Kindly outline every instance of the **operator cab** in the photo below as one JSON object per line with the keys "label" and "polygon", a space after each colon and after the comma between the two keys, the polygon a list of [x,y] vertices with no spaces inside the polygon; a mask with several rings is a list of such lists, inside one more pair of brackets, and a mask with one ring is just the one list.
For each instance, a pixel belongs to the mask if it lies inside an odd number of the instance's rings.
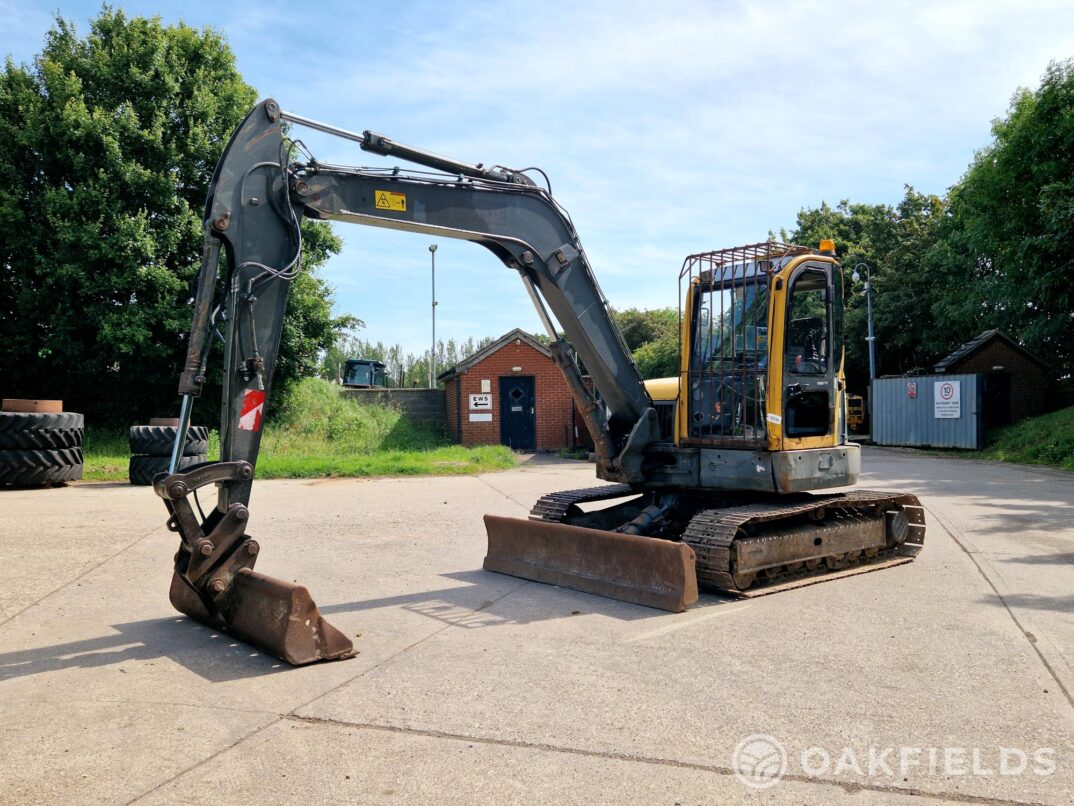
{"label": "operator cab", "polygon": [[[682,371],[684,379],[685,416],[679,419],[680,441],[688,444],[778,450],[771,437],[789,440],[824,438],[833,445],[838,439],[838,410],[842,365],[842,300],[841,269],[830,255],[795,246],[769,243],[689,256],[679,277],[685,286]],[[785,447],[820,447],[799,443]]]}

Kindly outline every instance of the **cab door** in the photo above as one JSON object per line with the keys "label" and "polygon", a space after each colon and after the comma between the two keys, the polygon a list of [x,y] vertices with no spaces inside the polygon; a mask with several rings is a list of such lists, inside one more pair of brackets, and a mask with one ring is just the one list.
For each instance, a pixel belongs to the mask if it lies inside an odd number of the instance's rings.
{"label": "cab door", "polygon": [[807,263],[791,273],[786,292],[782,354],[782,433],[784,449],[793,449],[830,446],[836,444],[839,393],[838,384],[842,354],[841,340],[835,337],[841,328],[841,305],[836,304],[837,290],[832,278],[839,269],[831,264]]}

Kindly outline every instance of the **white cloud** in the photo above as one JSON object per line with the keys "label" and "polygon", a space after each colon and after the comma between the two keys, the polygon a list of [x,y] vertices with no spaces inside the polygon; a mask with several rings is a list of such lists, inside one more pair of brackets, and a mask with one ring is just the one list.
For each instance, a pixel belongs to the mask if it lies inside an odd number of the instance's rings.
{"label": "white cloud", "polygon": [[[995,0],[988,2],[686,2],[533,2],[293,3],[240,0],[227,4],[185,3],[182,14],[191,25],[214,24],[228,35],[246,79],[291,110],[358,131],[371,128],[405,142],[474,162],[540,166],[549,172],[558,199],[570,210],[605,293],[616,306],[676,304],[678,269],[685,254],[762,239],[770,229],[793,225],[797,210],[823,201],[896,202],[907,182],[924,191],[941,192],[958,179],[1018,86],[1035,86],[1048,61],[1074,56],[1074,9],[1069,2]],[[427,238],[337,225],[348,246],[328,270],[341,307],[367,320],[369,338],[424,345]],[[495,335],[515,326],[538,327],[518,280],[481,249],[457,242],[437,253],[445,262],[442,308],[446,336]],[[320,159],[360,164],[382,162],[349,143],[301,133]],[[0,25],[8,19],[37,44],[49,21],[44,2],[36,10],[0,4]],[[87,18],[99,7],[88,0],[65,3],[64,15]],[[157,13],[158,8],[140,0],[123,4],[132,13]]]}

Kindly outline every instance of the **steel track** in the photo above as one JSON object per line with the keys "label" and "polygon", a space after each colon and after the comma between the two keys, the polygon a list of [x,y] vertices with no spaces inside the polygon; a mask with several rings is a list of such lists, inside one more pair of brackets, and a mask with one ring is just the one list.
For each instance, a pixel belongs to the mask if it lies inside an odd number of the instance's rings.
{"label": "steel track", "polygon": [[[806,562],[791,562],[778,569],[770,570],[750,580],[736,579],[734,541],[780,540],[781,535],[774,523],[783,521],[790,525],[809,521],[810,517],[842,519],[846,521],[882,517],[888,509],[903,509],[910,524],[910,535],[905,542],[920,549],[924,539],[924,512],[916,496],[894,491],[855,490],[847,493],[808,496],[793,503],[769,502],[700,511],[692,517],[681,539],[692,547],[697,555],[696,566],[699,584],[704,587],[734,593],[743,592],[754,585],[777,585],[794,579],[816,576],[819,569],[838,570],[854,565],[888,560],[904,549],[902,544],[887,546],[873,554],[862,552],[831,555]],[[750,533],[763,523],[766,527],[764,537],[753,537]]]}
{"label": "steel track", "polygon": [[[695,551],[698,583],[703,587],[739,595],[753,596],[808,584],[827,576],[836,577],[912,559],[923,545],[925,528],[923,509],[916,496],[896,491],[853,490],[847,493],[825,494],[801,494],[742,504],[726,501],[724,506],[712,507],[712,499],[699,498],[704,503],[689,520],[680,538]],[[787,529],[817,522],[817,529],[838,530],[847,533],[870,528],[890,510],[901,510],[906,516],[910,532],[905,541],[867,550],[854,550],[802,560],[792,559],[778,568],[768,568],[756,574],[741,574],[736,567],[736,549],[748,543],[752,549],[765,550],[765,543],[778,550],[780,541],[788,540]],[[538,500],[529,514],[530,520],[563,523],[572,515],[571,508],[580,504],[642,493],[625,483],[551,493]]]}
{"label": "steel track", "polygon": [[569,513],[570,507],[582,503],[604,500],[640,493],[626,484],[614,484],[588,488],[563,491],[549,494],[539,499],[531,510],[529,520],[563,523]]}

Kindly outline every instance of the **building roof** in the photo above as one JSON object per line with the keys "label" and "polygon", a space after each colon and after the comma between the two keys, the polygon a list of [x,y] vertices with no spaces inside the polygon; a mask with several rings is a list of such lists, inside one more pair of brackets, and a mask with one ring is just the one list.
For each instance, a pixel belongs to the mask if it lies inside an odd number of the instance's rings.
{"label": "building roof", "polygon": [[939,362],[934,365],[934,371],[938,373],[946,372],[954,368],[984,346],[994,340],[1000,340],[1012,349],[1044,368],[1049,369],[1048,365],[1039,358],[1031,353],[1011,338],[997,329],[991,329],[983,332],[961,346]]}
{"label": "building roof", "polygon": [[551,351],[531,334],[527,333],[519,328],[515,328],[480,350],[461,360],[453,367],[438,374],[437,380],[447,380],[463,373],[473,366],[507,345],[517,340],[521,341],[547,357],[551,358]]}

